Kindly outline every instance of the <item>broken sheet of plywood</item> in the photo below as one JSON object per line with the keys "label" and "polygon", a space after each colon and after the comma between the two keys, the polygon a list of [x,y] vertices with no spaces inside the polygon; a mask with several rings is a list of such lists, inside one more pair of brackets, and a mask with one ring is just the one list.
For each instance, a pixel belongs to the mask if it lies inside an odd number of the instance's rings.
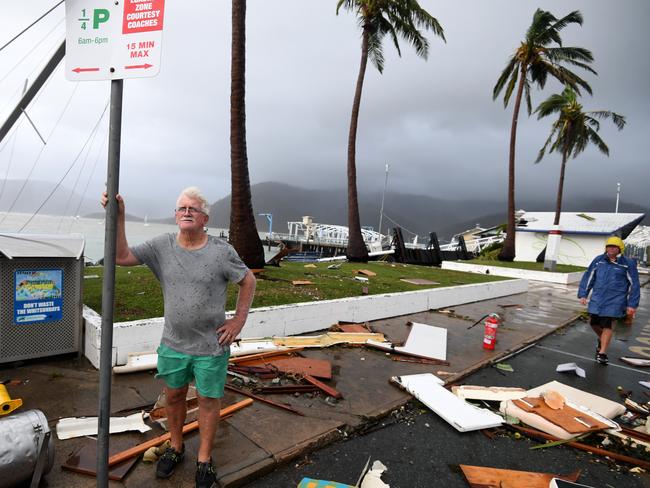
{"label": "broken sheet of plywood", "polygon": [[562,408],[552,409],[541,397],[525,397],[525,398],[513,400],[514,404],[523,410],[527,412],[536,414],[572,434],[578,434],[610,428],[612,426],[601,422],[596,418],[583,411],[577,410],[568,404],[564,404]]}
{"label": "broken sheet of plywood", "polygon": [[446,360],[447,340],[447,331],[445,328],[419,323],[410,323],[411,327],[409,334],[405,342],[404,346],[397,346],[386,342],[368,341],[368,345],[384,350],[397,353],[432,359]]}
{"label": "broken sheet of plywood", "polygon": [[464,400],[474,400],[497,401],[510,400],[526,397],[526,390],[522,388],[512,387],[488,387],[471,385],[453,386],[452,391],[455,395]]}
{"label": "broken sheet of plywood", "polygon": [[242,361],[237,364],[241,366],[268,366],[276,369],[281,372],[289,374],[308,375],[326,379],[331,379],[332,375],[332,367],[330,361],[321,359],[306,358],[300,357],[274,356],[272,357],[255,359],[248,361]]}
{"label": "broken sheet of plywood", "polygon": [[374,272],[366,269],[359,269],[357,270],[353,270],[354,275],[355,274],[359,274],[370,277],[373,277],[377,275],[378,274]]}
{"label": "broken sheet of plywood", "polygon": [[[541,431],[551,435],[558,439],[567,440],[577,436],[559,426],[534,413],[526,411],[520,408],[511,400],[501,402],[499,409],[502,414],[514,417],[521,420],[524,423]],[[618,424],[590,410],[584,406],[575,404],[568,402],[569,405],[593,417],[606,424],[611,428],[616,430],[620,430]]]}
{"label": "broken sheet of plywood", "polygon": [[370,341],[376,341],[380,342],[385,341],[384,335],[380,333],[359,333],[329,332],[325,334],[314,336],[301,336],[275,337],[271,339],[277,346],[292,347],[326,347],[337,344],[364,344]]}
{"label": "broken sheet of plywood", "polygon": [[[96,476],[97,470],[97,441],[92,438],[81,439],[82,444],[75,449],[61,466],[65,470],[88,475]],[[121,482],[138,460],[136,456],[117,464],[111,466],[108,471],[108,479]],[[113,455],[116,451],[113,448],[109,447],[109,454]]]}
{"label": "broken sheet of plywood", "polygon": [[401,278],[400,281],[416,285],[437,285],[441,283],[433,281],[427,279],[417,278]]}
{"label": "broken sheet of plywood", "polygon": [[550,390],[557,391],[563,395],[567,400],[575,404],[583,406],[596,413],[609,419],[614,418],[625,413],[625,407],[621,404],[613,401],[564,384],[557,381],[552,381],[527,391],[527,395],[532,397],[539,396]]}
{"label": "broken sheet of plywood", "polygon": [[[59,420],[56,426],[57,437],[61,440],[93,435],[97,435],[98,421],[98,417],[77,417],[73,418],[63,418]],[[149,431],[152,428],[145,424],[143,420],[143,412],[139,412],[125,417],[110,417],[109,422],[109,434],[117,433],[129,431],[138,431],[142,433]]]}
{"label": "broken sheet of plywood", "polygon": [[393,377],[392,381],[402,387],[454,427],[461,432],[471,431],[499,426],[503,423],[502,417],[488,410],[476,407],[460,399],[443,387],[444,381],[429,373]]}
{"label": "broken sheet of plywood", "polygon": [[498,488],[502,487],[515,488],[548,488],[550,481],[554,478],[558,478],[570,481],[576,481],[580,473],[579,471],[566,476],[559,476],[555,474],[523,471],[466,465],[461,464],[460,467],[467,480],[471,487],[476,488],[487,488],[491,487]]}

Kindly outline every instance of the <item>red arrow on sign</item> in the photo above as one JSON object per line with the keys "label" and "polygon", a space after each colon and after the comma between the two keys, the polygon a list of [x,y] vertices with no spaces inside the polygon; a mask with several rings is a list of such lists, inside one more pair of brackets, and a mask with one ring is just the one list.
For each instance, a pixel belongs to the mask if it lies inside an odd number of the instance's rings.
{"label": "red arrow on sign", "polygon": [[101,69],[99,68],[82,68],[78,67],[74,69],[71,70],[76,73],[87,72],[91,72],[98,71]]}
{"label": "red arrow on sign", "polygon": [[147,69],[151,67],[153,67],[153,65],[144,63],[146,64],[139,65],[135,65],[125,66],[125,69]]}

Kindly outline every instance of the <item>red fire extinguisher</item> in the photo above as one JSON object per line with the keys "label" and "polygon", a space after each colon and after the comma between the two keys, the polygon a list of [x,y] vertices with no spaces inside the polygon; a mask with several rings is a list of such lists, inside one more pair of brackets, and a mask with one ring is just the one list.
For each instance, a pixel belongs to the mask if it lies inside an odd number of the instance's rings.
{"label": "red fire extinguisher", "polygon": [[495,350],[497,332],[500,321],[499,315],[495,313],[490,313],[487,317],[485,321],[484,335],[483,342],[483,348],[487,350]]}

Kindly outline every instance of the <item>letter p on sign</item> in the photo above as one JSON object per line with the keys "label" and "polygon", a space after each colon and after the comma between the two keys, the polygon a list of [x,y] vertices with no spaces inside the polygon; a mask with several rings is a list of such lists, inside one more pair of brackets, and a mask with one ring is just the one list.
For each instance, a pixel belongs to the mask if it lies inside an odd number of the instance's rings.
{"label": "letter p on sign", "polygon": [[105,9],[93,9],[93,29],[98,29],[100,23],[104,23],[108,21],[110,16],[109,10]]}

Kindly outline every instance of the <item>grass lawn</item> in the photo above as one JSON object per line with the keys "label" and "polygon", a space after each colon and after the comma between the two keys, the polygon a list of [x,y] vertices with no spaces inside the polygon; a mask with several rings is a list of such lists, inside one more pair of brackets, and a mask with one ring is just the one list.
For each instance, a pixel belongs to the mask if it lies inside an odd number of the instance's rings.
{"label": "grass lawn", "polygon": [[[315,263],[315,267],[306,267],[305,263],[282,263],[281,267],[268,266],[258,278],[253,307],[258,307],[360,296],[366,286],[370,295],[423,289],[504,280],[500,277],[444,270],[438,268],[394,263],[371,262],[363,264],[342,263],[338,269],[328,269],[329,263]],[[131,267],[117,267],[114,322],[163,316],[162,293],[158,282],[146,266]],[[98,277],[84,279],[84,304],[101,314],[101,299],[103,267],[85,267],[85,275]],[[232,284],[229,288],[226,310],[235,310],[237,286]],[[375,272],[376,276],[368,277],[368,282],[356,281],[354,270],[363,269]],[[400,281],[402,279],[418,278],[436,281],[438,285],[416,285]],[[292,280],[310,280],[312,285],[294,286]]]}
{"label": "grass lawn", "polygon": [[[533,262],[509,262],[494,260],[487,260],[475,259],[466,262],[472,264],[494,266],[523,269],[527,270],[544,271],[543,267],[543,263]],[[585,271],[587,268],[571,265],[557,264],[556,272],[565,273]]]}

